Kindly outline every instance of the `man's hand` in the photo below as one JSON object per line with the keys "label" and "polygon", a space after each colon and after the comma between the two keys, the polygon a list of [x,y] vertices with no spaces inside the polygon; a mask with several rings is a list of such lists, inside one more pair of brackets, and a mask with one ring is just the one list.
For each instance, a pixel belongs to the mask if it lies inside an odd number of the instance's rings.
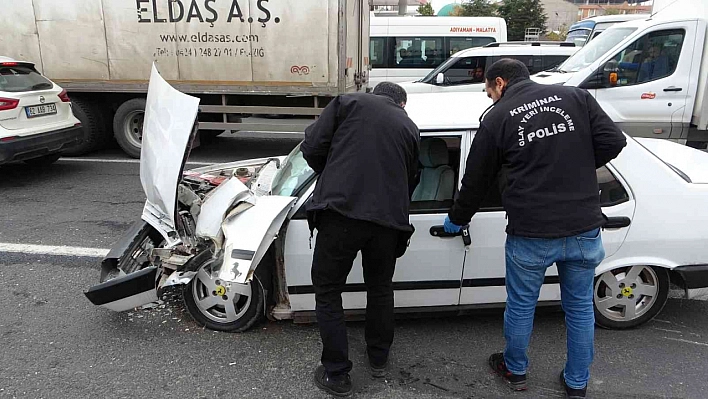
{"label": "man's hand", "polygon": [[455,225],[455,224],[450,221],[449,216],[446,216],[444,223],[444,229],[446,233],[451,234],[459,233],[461,231],[462,227],[462,226]]}

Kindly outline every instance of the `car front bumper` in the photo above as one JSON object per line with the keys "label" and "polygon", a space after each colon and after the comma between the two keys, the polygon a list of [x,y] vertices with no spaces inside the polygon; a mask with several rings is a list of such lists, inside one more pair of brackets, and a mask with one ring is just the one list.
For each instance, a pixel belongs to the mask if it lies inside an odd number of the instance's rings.
{"label": "car front bumper", "polygon": [[83,137],[82,127],[79,125],[74,125],[76,126],[28,136],[19,137],[6,141],[0,141],[0,164],[12,161],[19,161],[31,159],[57,153],[63,150],[82,143]]}

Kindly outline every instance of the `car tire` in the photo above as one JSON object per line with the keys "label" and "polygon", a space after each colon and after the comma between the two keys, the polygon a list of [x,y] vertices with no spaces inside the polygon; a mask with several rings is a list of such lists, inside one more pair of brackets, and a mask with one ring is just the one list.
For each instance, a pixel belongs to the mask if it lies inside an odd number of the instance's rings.
{"label": "car tire", "polygon": [[113,130],[116,141],[124,152],[133,158],[140,158],[143,123],[146,105],[146,99],[142,98],[134,98],[123,103],[117,110],[113,119]]}
{"label": "car tire", "polygon": [[[218,287],[223,287],[217,277],[210,274],[211,265],[224,261],[222,257],[214,258],[208,255],[197,269],[197,275],[184,287],[183,296],[186,308],[194,320],[199,324],[213,330],[227,332],[245,332],[264,319],[264,311],[266,291],[258,276],[254,276],[251,282],[244,285],[239,285],[239,291],[248,295],[236,295],[229,291],[220,298],[216,294]],[[233,306],[230,312],[226,306]]]}
{"label": "car tire", "polygon": [[68,148],[61,153],[67,156],[78,156],[83,155],[100,148],[108,143],[110,139],[110,134],[106,128],[106,124],[104,115],[104,111],[100,105],[79,97],[72,97],[72,110],[75,117],[81,122],[83,134],[83,140],[80,144]]}
{"label": "car tire", "polygon": [[47,166],[52,164],[56,162],[61,156],[61,154],[50,154],[41,157],[30,159],[24,160],[23,162],[29,165],[34,166]]}
{"label": "car tire", "polygon": [[670,281],[668,271],[664,268],[652,266],[635,265],[616,269],[606,272],[596,277],[594,287],[594,308],[596,324],[602,328],[619,330],[633,328],[648,322],[661,312],[668,299]]}

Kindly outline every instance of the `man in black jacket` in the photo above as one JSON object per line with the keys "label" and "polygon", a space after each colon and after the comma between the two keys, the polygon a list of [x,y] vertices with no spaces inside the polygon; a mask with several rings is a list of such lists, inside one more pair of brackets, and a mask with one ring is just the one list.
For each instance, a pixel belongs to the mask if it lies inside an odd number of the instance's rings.
{"label": "man in black jacket", "polygon": [[501,179],[503,204],[508,216],[506,251],[506,286],[508,297],[504,320],[506,347],[504,353],[493,354],[489,360],[490,366],[517,390],[526,390],[527,349],[532,330],[534,312],[547,267],[557,264],[560,281],[562,305],[566,315],[568,357],[561,379],[568,396],[574,398],[585,396],[594,349],[593,281],[595,268],[605,257],[599,230],[606,221],[600,206],[596,170],[617,156],[626,144],[625,137],[588,92],[576,88],[553,85],[540,85],[531,81],[526,66],[517,60],[502,59],[491,66],[486,73],[486,91],[496,104],[483,119],[473,141],[459,195],[445,222],[446,232],[457,232],[470,221],[496,180]]}
{"label": "man in black jacket", "polygon": [[323,111],[317,122],[307,128],[301,148],[306,161],[319,176],[308,210],[309,226],[318,230],[311,273],[315,294],[317,319],[323,344],[322,365],[315,371],[315,382],[321,389],[339,396],[351,395],[350,371],[353,366],[348,356],[348,343],[341,295],[356,256],[361,250],[363,271],[367,294],[366,322],[365,333],[370,370],[375,377],[385,376],[389,350],[393,340],[393,318],[394,302],[392,282],[396,260],[396,248],[401,238],[410,233],[409,215],[410,197],[415,188],[419,147],[419,130],[403,110],[408,96],[403,88],[393,83],[381,82],[371,94],[358,93],[338,96]]}

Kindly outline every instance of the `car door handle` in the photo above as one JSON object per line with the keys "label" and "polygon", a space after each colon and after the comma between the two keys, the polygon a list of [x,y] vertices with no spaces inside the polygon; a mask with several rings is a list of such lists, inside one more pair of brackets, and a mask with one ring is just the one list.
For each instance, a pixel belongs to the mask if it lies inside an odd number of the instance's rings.
{"label": "car door handle", "polygon": [[672,87],[674,86],[663,89],[664,92],[680,92],[684,89],[677,87]]}
{"label": "car door handle", "polygon": [[608,221],[604,224],[603,228],[611,229],[615,229],[622,228],[630,226],[632,220],[628,217],[623,217],[608,217]]}
{"label": "car door handle", "polygon": [[462,228],[459,232],[455,233],[449,233],[445,232],[443,225],[438,225],[430,227],[430,234],[433,236],[443,238],[447,237],[451,237],[462,236],[464,244],[467,246],[471,244],[471,239],[469,233],[469,226],[467,225]]}

